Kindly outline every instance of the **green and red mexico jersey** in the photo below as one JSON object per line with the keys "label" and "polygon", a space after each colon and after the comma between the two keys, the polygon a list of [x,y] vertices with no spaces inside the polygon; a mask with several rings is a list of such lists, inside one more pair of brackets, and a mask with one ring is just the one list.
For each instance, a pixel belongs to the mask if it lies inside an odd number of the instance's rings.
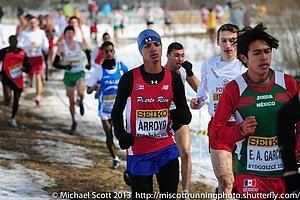
{"label": "green and red mexico jersey", "polygon": [[[235,151],[235,172],[238,174],[244,173],[257,175],[259,176],[274,177],[282,175],[283,165],[279,150],[276,129],[276,124],[277,114],[282,105],[292,97],[299,91],[299,87],[295,79],[290,76],[274,70],[275,78],[265,86],[257,86],[253,84],[249,84],[245,81],[244,76],[239,76],[233,81],[227,84],[221,97],[217,111],[212,126],[212,136],[217,141],[228,144],[236,143],[237,147]],[[241,129],[240,125],[247,116],[255,116],[257,123],[255,134],[251,136],[245,137],[241,134]],[[237,123],[230,126],[225,125],[231,114],[234,114]]]}

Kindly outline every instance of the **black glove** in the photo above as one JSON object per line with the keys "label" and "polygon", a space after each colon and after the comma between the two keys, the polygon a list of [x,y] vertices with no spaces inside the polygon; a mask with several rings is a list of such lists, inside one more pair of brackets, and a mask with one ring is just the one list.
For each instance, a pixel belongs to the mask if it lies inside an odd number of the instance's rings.
{"label": "black glove", "polygon": [[89,64],[88,64],[84,67],[88,70],[92,69],[91,68],[91,65]]}
{"label": "black glove", "polygon": [[191,113],[188,111],[181,109],[176,109],[170,110],[170,117],[172,121],[172,128],[175,132],[176,131],[181,128],[182,125],[188,125],[190,123],[191,119]]}
{"label": "black glove", "polygon": [[131,186],[130,182],[131,184],[131,181],[130,172],[127,170],[123,172],[123,176],[124,182],[127,184],[125,185]]}
{"label": "black glove", "polygon": [[133,136],[129,133],[127,133],[124,129],[124,132],[120,134],[119,135],[119,139],[118,137],[119,143],[120,148],[124,150],[125,149],[127,149],[131,147],[129,146],[133,146],[134,142],[134,140]]}
{"label": "black glove", "polygon": [[187,76],[190,77],[194,75],[193,70],[192,72],[192,67],[193,67],[192,63],[188,62],[190,61],[185,61],[182,65],[182,66],[186,71]]}
{"label": "black glove", "polygon": [[300,174],[296,173],[298,174],[295,174],[284,177],[285,182],[286,186],[286,192],[289,193],[296,193],[300,192]]}

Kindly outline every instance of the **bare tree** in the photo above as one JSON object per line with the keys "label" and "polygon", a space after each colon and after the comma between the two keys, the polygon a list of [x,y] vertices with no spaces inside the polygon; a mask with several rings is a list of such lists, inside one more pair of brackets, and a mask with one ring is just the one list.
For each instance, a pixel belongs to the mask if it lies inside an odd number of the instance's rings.
{"label": "bare tree", "polygon": [[274,25],[279,25],[274,27],[274,30],[277,36],[280,41],[280,47],[279,47],[282,57],[280,63],[282,66],[282,70],[284,70],[291,74],[296,76],[300,76],[300,36],[299,32],[300,26],[300,15],[299,11],[300,5],[300,1],[294,0],[287,0],[283,1],[279,1],[275,4],[276,8],[274,9],[274,13],[271,14],[274,16],[275,21]]}

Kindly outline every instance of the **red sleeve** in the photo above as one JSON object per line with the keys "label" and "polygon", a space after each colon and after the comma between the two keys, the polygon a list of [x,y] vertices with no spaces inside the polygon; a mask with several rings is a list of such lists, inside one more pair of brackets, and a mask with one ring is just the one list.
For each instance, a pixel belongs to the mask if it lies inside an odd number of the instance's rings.
{"label": "red sleeve", "polygon": [[[292,76],[285,74],[285,75],[284,79],[285,77],[286,89],[287,93],[290,99],[294,97],[295,95],[299,95],[299,100],[300,98],[300,89],[298,83]],[[296,135],[300,134],[300,122],[299,120],[296,124]]]}
{"label": "red sleeve", "polygon": [[241,133],[241,129],[239,124],[235,124],[227,123],[230,117],[236,110],[238,106],[238,102],[240,95],[239,88],[236,82],[232,81],[226,85],[224,90],[221,96],[213,121],[211,128],[211,132],[209,133],[210,137],[216,141],[221,143],[230,144],[230,145],[239,141],[243,139],[244,137]]}
{"label": "red sleeve", "polygon": [[294,97],[297,93],[298,95],[299,90],[299,86],[297,82],[292,76],[285,74],[284,76],[285,80],[286,88],[287,93],[290,98]]}

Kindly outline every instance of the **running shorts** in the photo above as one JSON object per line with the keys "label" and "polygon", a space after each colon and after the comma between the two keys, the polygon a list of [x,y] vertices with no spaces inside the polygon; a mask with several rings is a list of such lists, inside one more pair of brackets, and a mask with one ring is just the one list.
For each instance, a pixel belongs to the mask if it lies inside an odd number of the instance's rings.
{"label": "running shorts", "polygon": [[30,66],[29,70],[29,74],[28,74],[31,79],[32,79],[35,74],[42,74],[44,71],[44,63],[43,56],[39,56],[35,57],[29,57],[29,62]]}
{"label": "running shorts", "polygon": [[69,72],[65,72],[64,76],[63,81],[66,87],[74,87],[79,79],[83,78],[85,77],[85,73],[84,71],[80,71],[80,72],[71,73]]}
{"label": "running shorts", "polygon": [[265,199],[267,198],[262,198],[262,196],[258,196],[259,195],[263,193],[271,195],[271,191],[272,192],[276,194],[282,194],[286,192],[284,179],[281,177],[267,177],[257,176],[249,174],[238,174],[235,176],[234,187],[234,192],[235,192],[247,198],[244,199]]}
{"label": "running shorts", "polygon": [[121,29],[121,25],[114,25],[114,31],[122,30]]}
{"label": "running shorts", "polygon": [[160,168],[164,166],[170,161],[174,159],[179,157],[179,151],[175,143],[172,145],[164,148],[151,153],[135,155],[127,155],[127,169],[131,174],[136,175],[142,175],[147,176],[159,173]]}

